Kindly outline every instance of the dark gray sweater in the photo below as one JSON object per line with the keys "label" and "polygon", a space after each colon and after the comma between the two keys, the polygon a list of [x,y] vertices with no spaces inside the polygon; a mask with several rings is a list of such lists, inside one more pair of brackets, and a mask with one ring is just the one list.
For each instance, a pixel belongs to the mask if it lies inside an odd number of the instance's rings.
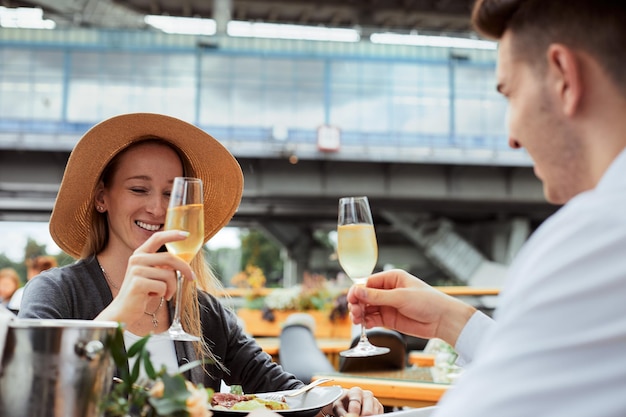
{"label": "dark gray sweater", "polygon": [[[215,355],[230,372],[226,373],[214,364],[205,365],[208,374],[199,367],[194,368],[186,375],[191,381],[219,391],[222,379],[227,385],[242,385],[244,392],[256,393],[291,389],[304,385],[292,375],[287,373],[267,355],[253,339],[244,334],[234,314],[223,306],[216,298],[200,291],[199,298],[203,336]],[[94,256],[64,267],[52,269],[44,272],[35,279],[30,280],[25,289],[19,314],[23,318],[72,319],[92,320],[114,299]],[[179,365],[197,359],[190,342],[174,342],[178,358]],[[173,309],[169,305],[171,317]]]}

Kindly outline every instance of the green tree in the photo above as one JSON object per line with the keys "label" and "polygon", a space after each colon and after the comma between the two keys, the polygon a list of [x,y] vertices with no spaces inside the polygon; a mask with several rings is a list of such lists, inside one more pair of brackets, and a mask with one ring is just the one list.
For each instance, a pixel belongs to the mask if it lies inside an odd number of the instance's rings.
{"label": "green tree", "polygon": [[60,253],[54,256],[59,266],[64,266],[75,262],[75,259],[66,253],[62,251]]}
{"label": "green tree", "polygon": [[313,238],[323,247],[332,251],[336,250],[335,249],[334,244],[330,237],[330,231],[322,229],[318,229],[313,231]]}
{"label": "green tree", "polygon": [[32,238],[28,237],[24,252],[25,252],[24,260],[37,257],[38,256],[47,255],[46,249],[45,245],[40,244]]}
{"label": "green tree", "polygon": [[9,267],[15,269],[20,277],[20,281],[24,284],[26,280],[26,270],[25,266],[23,262],[14,262],[3,253],[0,253],[0,269]]}
{"label": "green tree", "polygon": [[238,248],[220,248],[212,250],[205,247],[205,256],[218,279],[220,279],[225,286],[229,286],[230,279],[241,270],[240,268],[241,250]]}
{"label": "green tree", "polygon": [[0,253],[0,269],[2,268],[9,267],[13,267],[14,264],[4,253]]}
{"label": "green tree", "polygon": [[241,260],[241,270],[245,270],[246,266],[250,265],[259,266],[267,278],[268,283],[273,285],[280,284],[283,272],[283,262],[280,255],[281,248],[275,242],[259,231],[250,229],[241,229],[241,249],[242,253]]}

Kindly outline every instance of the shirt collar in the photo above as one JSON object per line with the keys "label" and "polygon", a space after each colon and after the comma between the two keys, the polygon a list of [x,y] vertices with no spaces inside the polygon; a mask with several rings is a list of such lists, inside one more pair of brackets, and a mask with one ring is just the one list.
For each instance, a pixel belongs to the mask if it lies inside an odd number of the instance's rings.
{"label": "shirt collar", "polygon": [[604,190],[618,187],[624,184],[624,180],[626,177],[624,174],[626,171],[626,148],[621,151],[621,152],[614,160],[604,174],[597,185],[595,190]]}

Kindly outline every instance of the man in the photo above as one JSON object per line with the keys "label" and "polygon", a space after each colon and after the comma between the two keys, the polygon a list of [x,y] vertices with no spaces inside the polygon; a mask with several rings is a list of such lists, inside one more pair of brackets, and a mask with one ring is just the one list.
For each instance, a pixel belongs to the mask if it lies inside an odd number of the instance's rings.
{"label": "man", "polygon": [[384,326],[421,337],[439,337],[455,346],[465,361],[471,361],[455,387],[441,401],[435,416],[464,417],[537,416],[598,417],[626,417],[626,160],[626,24],[626,2],[606,0],[479,0],[473,8],[473,22],[479,33],[499,40],[497,88],[508,100],[510,109],[509,143],[512,148],[526,148],[534,163],[535,174],[542,180],[548,201],[565,205],[533,234],[512,264],[493,321],[471,307],[438,292],[404,271],[387,271],[371,276],[365,288],[352,287],[348,295],[354,323],[361,323],[362,306],[367,305],[366,327]]}

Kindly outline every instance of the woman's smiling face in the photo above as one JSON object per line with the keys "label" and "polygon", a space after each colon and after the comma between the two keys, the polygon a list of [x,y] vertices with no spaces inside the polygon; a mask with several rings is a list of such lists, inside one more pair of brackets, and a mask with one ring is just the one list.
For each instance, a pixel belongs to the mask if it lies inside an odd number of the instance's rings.
{"label": "woman's smiling face", "polygon": [[171,190],[174,178],[183,175],[183,167],[180,159],[176,152],[165,144],[151,142],[137,145],[126,151],[120,156],[110,182],[107,186],[102,188],[101,195],[102,203],[108,217],[109,235],[108,248],[118,250],[125,248],[132,252],[155,232],[163,229]]}

